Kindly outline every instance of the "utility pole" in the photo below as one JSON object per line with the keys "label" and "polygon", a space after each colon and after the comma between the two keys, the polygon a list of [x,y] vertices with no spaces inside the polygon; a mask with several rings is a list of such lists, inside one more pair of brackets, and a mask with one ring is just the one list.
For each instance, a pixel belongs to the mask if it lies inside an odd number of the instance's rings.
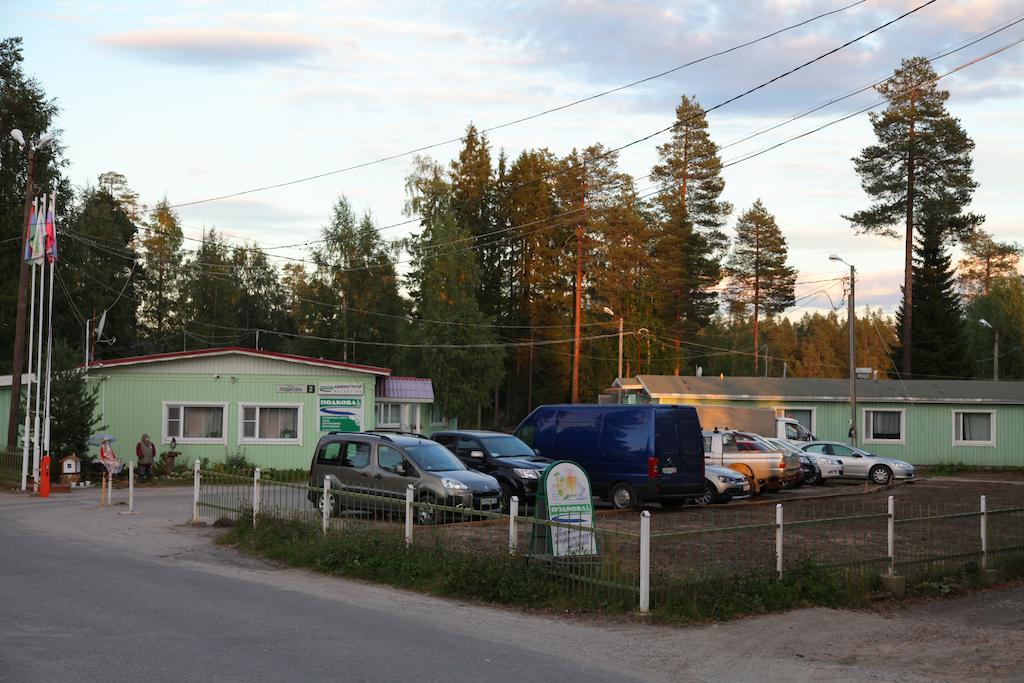
{"label": "utility pole", "polygon": [[[571,403],[579,403],[579,374],[581,343],[582,284],[583,273],[582,269],[584,228],[585,214],[576,228],[577,253],[575,283],[575,313]],[[585,211],[586,177],[586,168],[584,164],[581,200],[581,210]]]}
{"label": "utility pole", "polygon": [[14,451],[17,445],[19,414],[21,406],[21,390],[23,366],[25,354],[25,335],[27,308],[27,292],[29,280],[29,267],[25,260],[29,234],[29,220],[34,190],[36,152],[48,145],[51,138],[46,135],[38,141],[35,146],[27,144],[20,130],[15,130],[10,133],[27,152],[28,172],[24,198],[23,241],[18,257],[20,261],[19,272],[18,298],[16,312],[15,334],[13,348],[11,389],[6,448],[9,452]]}
{"label": "utility pole", "polygon": [[985,319],[983,318],[978,320],[979,324],[992,330],[993,334],[993,381],[998,381],[999,377],[999,331],[990,323]]}
{"label": "utility pole", "polygon": [[851,445],[857,446],[856,391],[855,329],[855,283],[856,273],[855,268],[836,255],[830,255],[829,260],[840,262],[850,267],[850,284],[848,300],[848,335],[850,418],[849,438]]}

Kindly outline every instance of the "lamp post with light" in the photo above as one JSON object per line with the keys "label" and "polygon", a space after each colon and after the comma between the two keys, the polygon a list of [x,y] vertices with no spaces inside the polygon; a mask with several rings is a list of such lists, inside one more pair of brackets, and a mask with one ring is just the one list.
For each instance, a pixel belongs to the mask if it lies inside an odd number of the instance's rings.
{"label": "lamp post with light", "polygon": [[606,306],[602,310],[612,317],[618,319],[618,361],[617,378],[621,378],[623,369],[623,339],[624,321],[621,316],[616,316],[615,312],[610,307]]}
{"label": "lamp post with light", "polygon": [[851,445],[857,446],[856,391],[855,333],[855,283],[856,271],[854,266],[848,263],[836,254],[829,255],[829,260],[842,263],[850,268],[850,284],[848,300],[848,331],[849,375],[850,419],[849,437]]}
{"label": "lamp post with light", "polygon": [[25,192],[23,229],[23,245],[18,257],[20,261],[18,295],[12,365],[10,404],[6,447],[8,451],[14,451],[17,445],[18,429],[18,418],[21,400],[21,382],[25,349],[25,337],[27,297],[29,270],[25,257],[29,235],[29,219],[34,191],[35,165],[36,153],[46,148],[52,141],[52,136],[46,133],[33,145],[27,143],[21,130],[15,128],[10,134],[26,152],[28,163],[28,172]]}

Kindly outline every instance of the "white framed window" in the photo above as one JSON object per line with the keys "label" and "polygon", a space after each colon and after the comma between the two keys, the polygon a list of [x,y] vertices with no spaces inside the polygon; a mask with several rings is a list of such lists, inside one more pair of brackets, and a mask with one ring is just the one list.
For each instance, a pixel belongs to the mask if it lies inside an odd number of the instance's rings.
{"label": "white framed window", "polygon": [[775,407],[776,416],[794,419],[807,430],[810,434],[816,434],[816,407],[810,406],[789,406],[787,407]]}
{"label": "white framed window", "polygon": [[986,446],[995,447],[996,421],[996,412],[989,410],[952,410],[953,432],[952,440],[953,446]]}
{"label": "white framed window", "polygon": [[865,409],[862,413],[862,431],[864,443],[887,444],[905,444],[905,409]]}
{"label": "white framed window", "polygon": [[226,443],[227,421],[227,403],[177,401],[179,402],[162,402],[162,442],[167,443],[173,438],[179,443]]}
{"label": "white framed window", "polygon": [[431,404],[430,413],[430,421],[432,426],[441,426],[446,424],[443,412],[439,404],[435,403]]}
{"label": "white framed window", "polygon": [[379,428],[393,428],[397,429],[401,427],[402,413],[402,404],[398,403],[376,403],[376,426]]}
{"label": "white framed window", "polygon": [[239,443],[270,443],[302,445],[302,404],[294,403],[239,403]]}

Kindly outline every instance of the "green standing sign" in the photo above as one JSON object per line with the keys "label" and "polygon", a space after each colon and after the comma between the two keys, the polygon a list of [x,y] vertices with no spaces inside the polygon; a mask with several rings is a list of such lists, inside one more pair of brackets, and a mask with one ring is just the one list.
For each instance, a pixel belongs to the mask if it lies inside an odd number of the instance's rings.
{"label": "green standing sign", "polygon": [[531,544],[533,553],[558,557],[596,555],[598,551],[594,530],[594,512],[591,485],[586,473],[578,464],[568,461],[556,461],[545,470],[538,485],[536,518],[556,522],[559,526],[534,523]]}

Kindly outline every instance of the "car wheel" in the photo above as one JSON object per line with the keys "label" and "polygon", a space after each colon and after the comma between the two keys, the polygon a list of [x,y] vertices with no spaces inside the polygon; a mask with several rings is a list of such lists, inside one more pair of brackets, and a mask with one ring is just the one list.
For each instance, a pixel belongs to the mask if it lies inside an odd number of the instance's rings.
{"label": "car wheel", "polygon": [[610,499],[615,509],[627,509],[637,507],[637,501],[633,489],[630,485],[623,483],[618,483],[613,486],[610,492]]}
{"label": "car wheel", "polygon": [[890,484],[893,477],[893,473],[888,467],[881,465],[877,465],[869,471],[869,477],[872,482],[878,485],[884,486]]}
{"label": "car wheel", "polygon": [[822,479],[820,475],[820,471],[815,468],[812,472],[805,476],[803,483],[810,485],[814,485],[822,483]]}
{"label": "car wheel", "polygon": [[702,494],[694,498],[693,501],[696,505],[705,506],[717,502],[718,496],[717,488],[709,481],[705,480],[704,485],[704,490]]}
{"label": "car wheel", "polygon": [[[435,524],[437,517],[437,510],[428,507],[418,506],[415,511],[417,523],[423,525],[430,525]],[[431,493],[427,493],[420,498],[420,502],[436,506],[437,502],[436,496]]]}

